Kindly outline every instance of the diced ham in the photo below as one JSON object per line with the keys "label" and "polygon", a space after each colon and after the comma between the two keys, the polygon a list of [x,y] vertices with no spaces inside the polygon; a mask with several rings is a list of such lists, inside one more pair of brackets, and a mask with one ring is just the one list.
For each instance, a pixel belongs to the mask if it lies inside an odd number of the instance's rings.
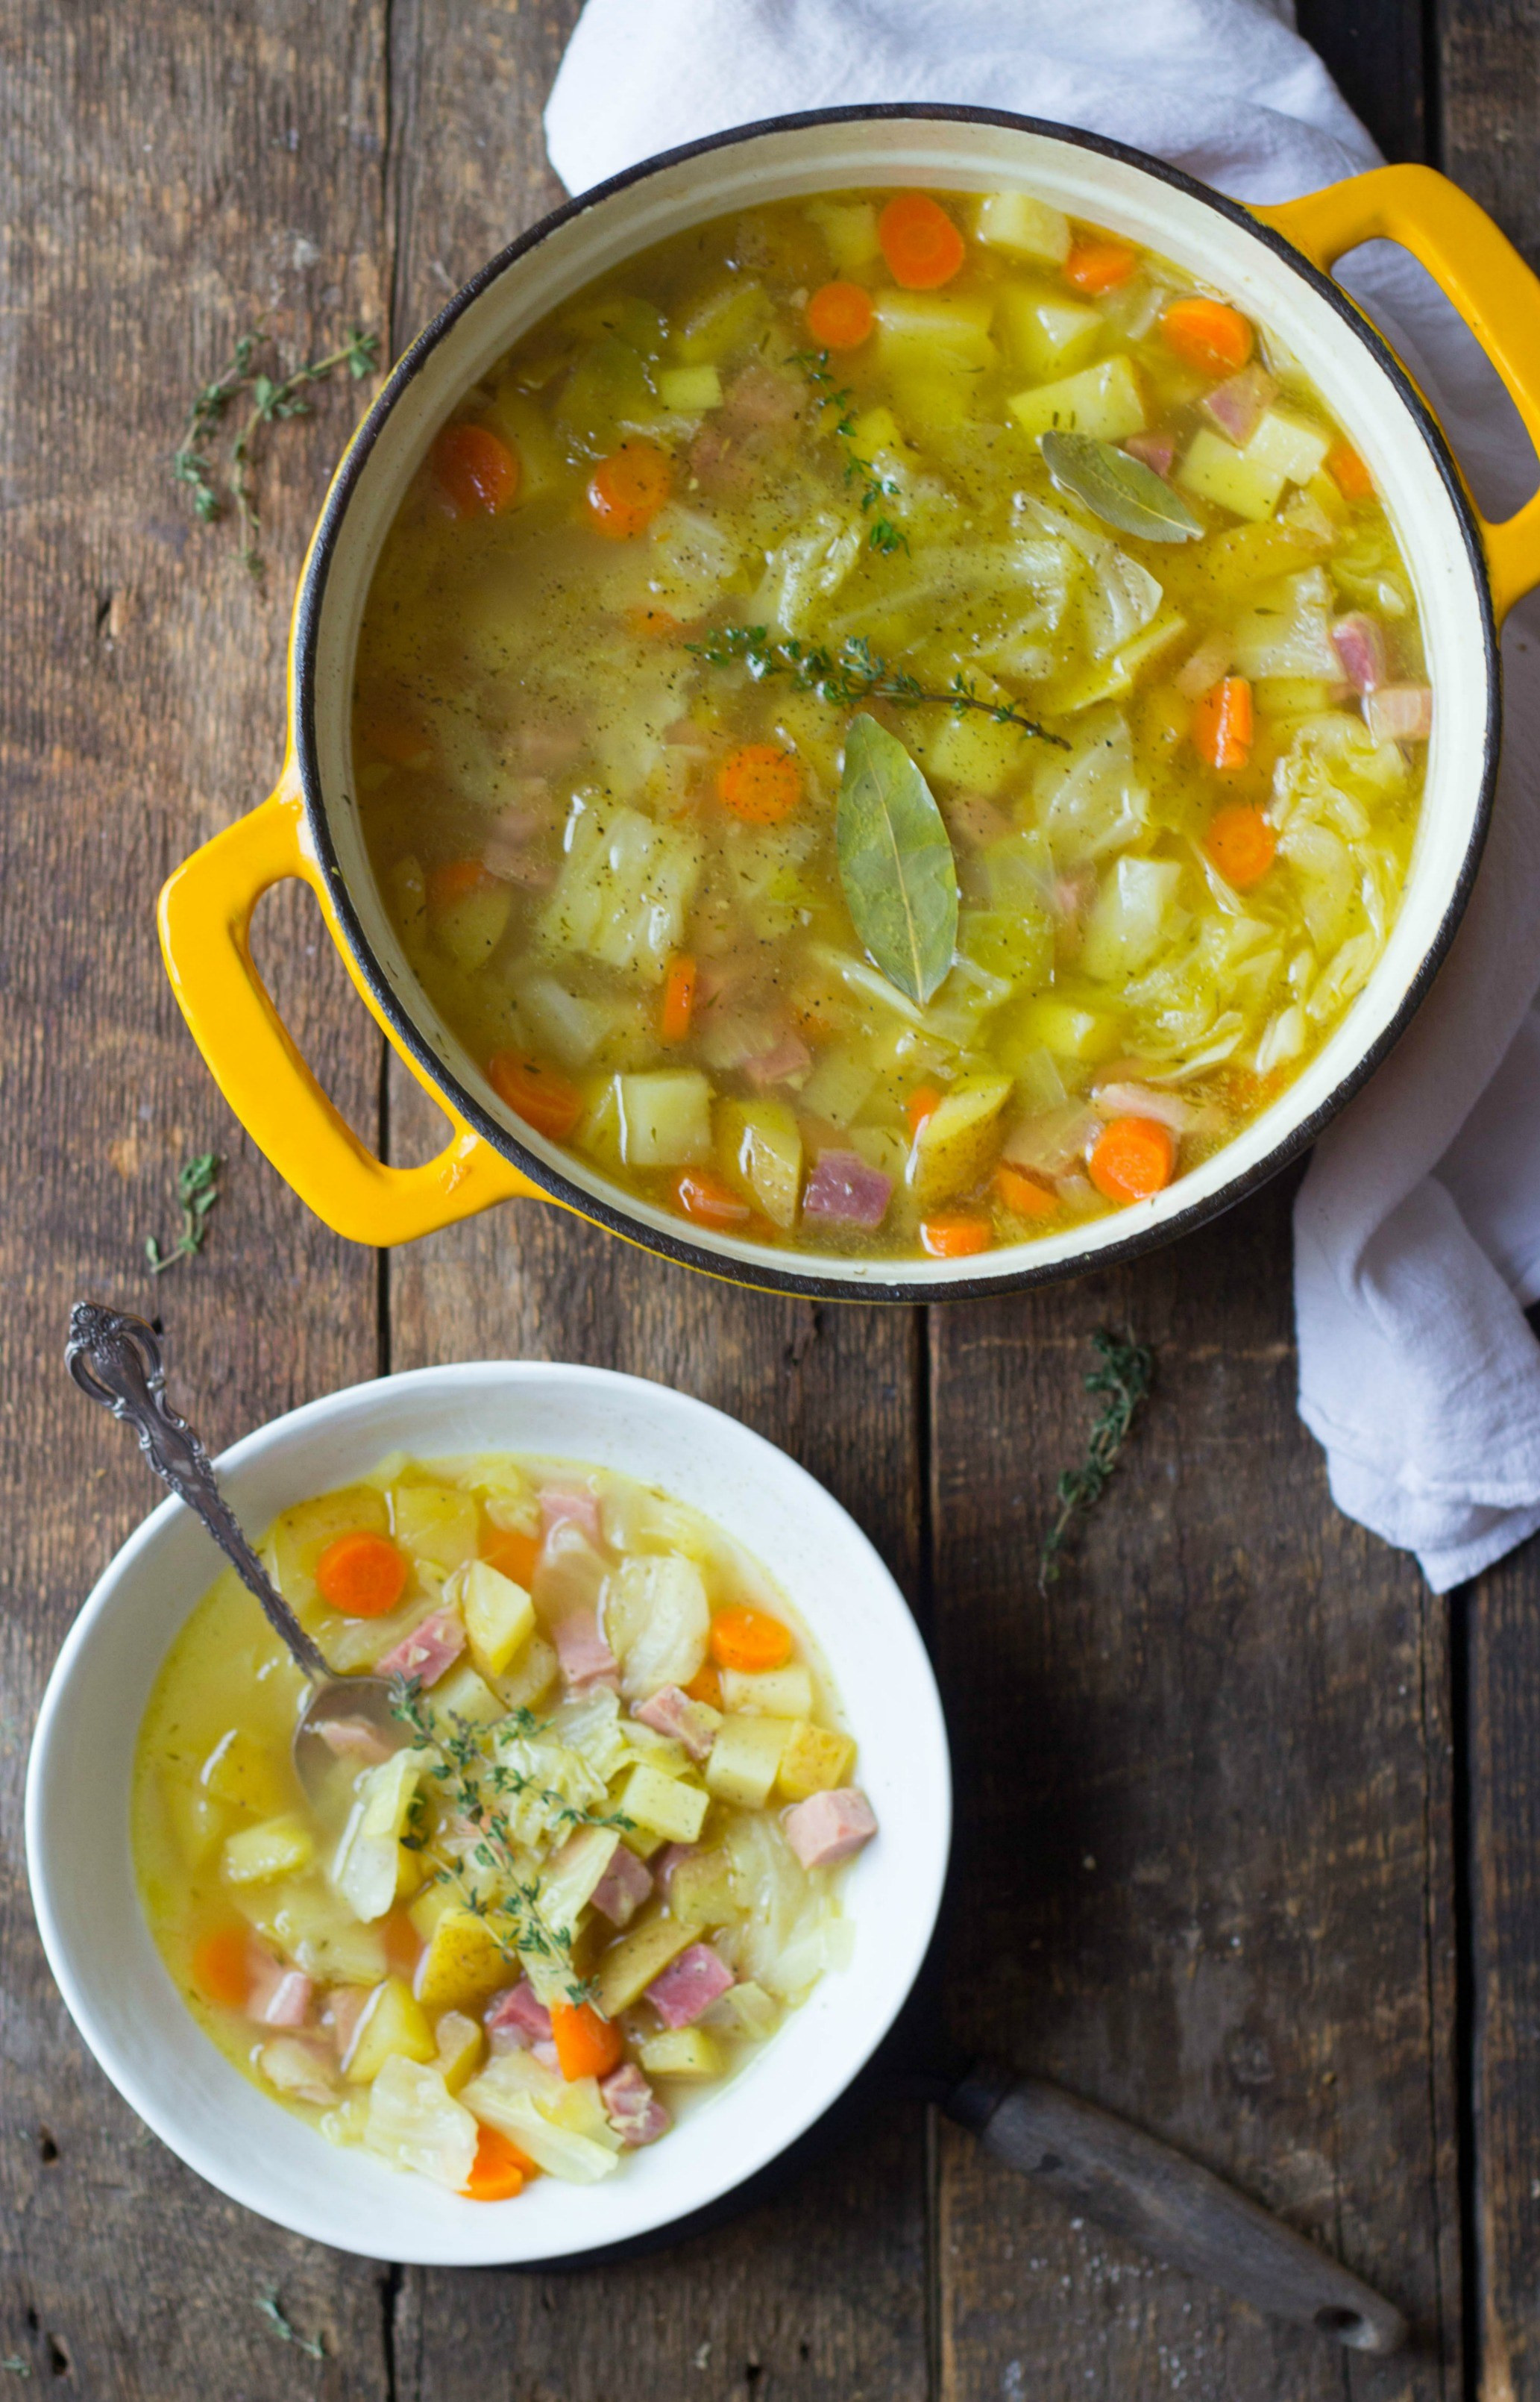
{"label": "diced ham", "polygon": [[1176,690],[1185,698],[1198,700],[1228,673],[1232,659],[1233,635],[1229,631],[1217,630],[1206,637],[1173,679]]}
{"label": "diced ham", "polygon": [[1108,1117],[1127,1115],[1157,1121],[1179,1134],[1192,1127],[1198,1113],[1176,1093],[1130,1081],[1107,1083],[1095,1086],[1093,1097],[1097,1110]]}
{"label": "diced ham", "polygon": [[610,2121],[627,2149],[648,2146],[668,2131],[672,2121],[668,2110],[657,2101],[646,2078],[635,2064],[627,2062],[599,2081],[599,2091]]}
{"label": "diced ham", "polygon": [[768,1050],[758,1056],[746,1058],[742,1063],[742,1072],[751,1084],[762,1090],[804,1072],[812,1066],[812,1054],[799,1037],[789,1033],[784,1035]]}
{"label": "diced ham", "polygon": [[247,2002],[247,2014],[261,2023],[271,2027],[291,2029],[304,2026],[309,2016],[314,1989],[310,1978],[263,1953],[259,1957],[252,1977]]}
{"label": "diced ham", "polygon": [[688,455],[692,484],[712,496],[726,496],[746,490],[753,481],[753,462],[740,439],[719,422],[708,421],[694,437]]}
{"label": "diced ham", "polygon": [[383,1729],[372,1721],[361,1717],[344,1717],[312,1723],[311,1730],[336,1757],[355,1760],[365,1764],[378,1764],[390,1757],[395,1747]]}
{"label": "diced ham", "polygon": [[818,1792],[786,1812],[782,1824],[788,1841],[804,1870],[832,1865],[854,1856],[877,1832],[877,1822],[865,1795],[857,1788]]}
{"label": "diced ham", "polygon": [[1419,684],[1385,685],[1365,697],[1365,720],[1376,739],[1426,740],[1432,732],[1432,694],[1429,686]]}
{"label": "diced ham", "polygon": [[332,1988],[326,1996],[322,2014],[323,2022],[339,2060],[345,2060],[351,2048],[364,2009],[372,1996],[373,1987],[342,1985]]}
{"label": "diced ham", "polygon": [[711,1750],[721,1720],[720,1715],[707,1705],[694,1701],[676,1685],[666,1686],[633,1708],[632,1715],[650,1729],[681,1743],[693,1760],[704,1760]]}
{"label": "diced ham", "polygon": [[757,362],[744,367],[727,387],[720,415],[721,422],[732,433],[778,434],[790,431],[802,415],[806,397],[804,387],[791,376]]}
{"label": "diced ham", "polygon": [[697,750],[705,756],[710,747],[710,738],[706,728],[692,717],[684,716],[672,721],[662,731],[661,739],[665,744]]}
{"label": "diced ham", "polygon": [[1354,612],[1336,621],[1330,628],[1330,638],[1348,683],[1360,695],[1371,694],[1383,684],[1386,671],[1386,655],[1382,632],[1378,621],[1364,612]]}
{"label": "diced ham", "polygon": [[615,1682],[618,1678],[618,1663],[599,1629],[594,1611],[579,1611],[558,1622],[551,1632],[565,1683],[574,1691],[586,1691],[602,1682]]}
{"label": "diced ham", "polygon": [[1169,434],[1145,431],[1125,436],[1121,448],[1162,477],[1169,475],[1176,449],[1175,437]]}
{"label": "diced ham", "polygon": [[1094,894],[1096,884],[1096,871],[1088,863],[1052,878],[1049,892],[1050,903],[1054,915],[1061,923],[1073,924],[1084,913]]}
{"label": "diced ham", "polygon": [[985,794],[969,791],[954,795],[947,801],[944,812],[949,830],[970,847],[981,848],[1005,837],[1012,831],[1011,819]]}
{"label": "diced ham", "polygon": [[529,721],[516,729],[512,747],[518,765],[526,773],[536,777],[558,772],[572,764],[584,747],[584,728],[574,722]]}
{"label": "diced ham", "polygon": [[434,1612],[388,1651],[377,1663],[375,1674],[386,1678],[394,1676],[419,1679],[425,1688],[434,1685],[465,1648],[465,1632],[460,1618],[452,1609],[445,1608]]}
{"label": "diced ham", "polygon": [[593,1906],[616,1927],[625,1927],[653,1891],[653,1874],[648,1866],[623,1843],[618,1845],[610,1865],[591,1897]]}
{"label": "diced ham", "polygon": [[1253,363],[1206,393],[1201,407],[1221,432],[1239,447],[1246,444],[1278,392],[1275,381],[1260,366]]}
{"label": "diced ham", "polygon": [[821,1152],[804,1193],[804,1216],[873,1231],[881,1226],[891,1198],[892,1178],[872,1166],[853,1151],[832,1149]]}
{"label": "diced ham", "polygon": [[695,1856],[701,1846],[692,1843],[669,1843],[655,1858],[653,1864],[653,1873],[657,1889],[666,1894],[674,1870],[683,1861]]}
{"label": "diced ham", "polygon": [[733,1972],[708,1943],[699,1942],[690,1945],[648,1986],[646,1995],[667,2028],[677,2029],[691,2025],[736,1982]]}
{"label": "diced ham", "polygon": [[597,1547],[602,1539],[598,1498],[588,1489],[549,1486],[543,1489],[539,1497],[544,1533],[547,1539],[560,1525],[571,1524],[579,1527],[588,1541]]}
{"label": "diced ham", "polygon": [[552,2039],[552,2022],[548,2009],[540,2002],[527,1978],[496,1996],[484,2013],[483,2024],[494,2048],[524,2048]]}

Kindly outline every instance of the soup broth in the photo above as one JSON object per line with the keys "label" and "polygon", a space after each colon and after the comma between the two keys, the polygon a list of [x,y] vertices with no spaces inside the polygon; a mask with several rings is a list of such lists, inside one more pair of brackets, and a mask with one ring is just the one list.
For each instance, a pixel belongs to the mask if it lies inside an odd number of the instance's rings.
{"label": "soup broth", "polygon": [[433,1001],[514,1114],[606,1179],[697,1227],[823,1254],[967,1256],[1142,1203],[1226,1143],[1299,1074],[1368,980],[1397,911],[1417,822],[1432,708],[1411,580],[1368,470],[1292,356],[1220,295],[1168,262],[1026,196],[839,192],[708,223],[640,255],[525,335],[443,428],[398,515],[372,581],[357,660],[353,764],[368,849],[408,959]]}

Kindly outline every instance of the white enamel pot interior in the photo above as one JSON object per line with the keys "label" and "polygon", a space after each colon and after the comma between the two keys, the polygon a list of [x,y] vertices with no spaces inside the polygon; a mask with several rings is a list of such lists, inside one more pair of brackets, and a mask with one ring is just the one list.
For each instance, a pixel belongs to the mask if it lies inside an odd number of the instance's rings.
{"label": "white enamel pot interior", "polygon": [[[651,1249],[749,1283],[820,1297],[917,1301],[1010,1290],[1104,1263],[1189,1230],[1265,1180],[1308,1143],[1384,1054],[1427,988],[1465,902],[1484,833],[1496,752],[1499,683],[1490,600],[1474,520],[1437,425],[1385,345],[1336,287],[1244,211],[1152,159],[1082,134],[982,111],[901,108],[821,113],[746,129],[647,163],[562,210],[493,262],[453,300],[396,368],[339,472],[316,534],[296,612],[292,702],[305,795],[314,835],[355,959],[394,1035],[478,1131],[553,1194]],[[1226,290],[1299,357],[1369,467],[1391,515],[1417,590],[1437,704],[1422,821],[1399,918],[1368,986],[1295,1084],[1232,1142],[1148,1202],[1016,1248],[950,1263],[791,1253],[685,1226],[534,1133],[509,1111],[418,985],[393,932],[366,855],[352,791],[349,711],[358,626],[376,559],[408,481],[459,397],[518,336],[581,286],[669,235],[753,202],[846,187],[912,185],[969,192],[1024,186],[1075,215],[1114,228]]]}
{"label": "white enamel pot interior", "polygon": [[844,1896],[855,1940],[850,1967],[825,1976],[771,2041],[723,2088],[676,2097],[676,2129],[595,2188],[542,2178],[516,2202],[476,2205],[353,2148],[339,2149],[243,2078],[201,2030],[172,1986],[140,1908],[130,1849],[131,1772],[142,1715],[168,1647],[222,1565],[206,1534],[178,1500],[164,1501],[111,1562],[75,1622],[44,1695],[28,1769],[25,1822],[28,1875],[48,1959],[76,2024],[104,2072],[147,2125],[188,2165],[231,2199],[305,2237],[379,2259],[459,2267],[550,2260],[629,2243],[708,2207],[772,2160],[828,2110],[866,2062],[904,2002],[932,1934],[947,1867],[951,1809],[949,1760],[941,1703],[925,1650],[902,1596],[871,1544],[828,1492],[776,1447],[709,1406],[649,1382],[585,1367],[490,1361],[419,1371],[352,1388],[289,1413],[235,1444],[217,1463],[223,1485],[247,1529],[258,1532],[282,1507],[356,1477],[397,1447],[421,1457],[490,1448],[531,1452],[604,1465],[666,1489],[709,1515],[772,1571],[819,1645],[859,1745],[859,1774],[879,1817],[880,1836],[851,1866]]}

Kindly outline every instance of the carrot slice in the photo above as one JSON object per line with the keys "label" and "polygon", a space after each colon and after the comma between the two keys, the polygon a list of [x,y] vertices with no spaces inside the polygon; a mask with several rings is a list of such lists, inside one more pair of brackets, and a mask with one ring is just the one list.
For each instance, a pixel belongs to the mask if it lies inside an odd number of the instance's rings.
{"label": "carrot slice", "polygon": [[666,1045],[677,1044],[686,1039],[690,1031],[697,985],[697,966],[694,959],[687,955],[677,955],[670,960],[667,973],[659,1016],[659,1040]]}
{"label": "carrot slice", "polygon": [[406,1908],[397,1906],[378,1923],[389,1967],[407,1984],[412,1982],[424,1945]]}
{"label": "carrot slice", "polygon": [[702,1703],[720,1711],[724,1705],[719,1671],[712,1663],[707,1662],[682,1689],[688,1698]]}
{"label": "carrot slice", "polygon": [[721,1229],[746,1227],[751,1215],[749,1206],[718,1176],[708,1170],[695,1168],[683,1170],[677,1179],[673,1190],[674,1203],[681,1214],[701,1224]]}
{"label": "carrot slice", "polygon": [[1061,1206],[1057,1192],[1030,1174],[1003,1162],[997,1166],[994,1180],[997,1193],[1007,1208],[1024,1219],[1044,1221],[1057,1214]]}
{"label": "carrot slice", "polygon": [[767,1673],[785,1664],[793,1651],[791,1632],[771,1614],[741,1604],[720,1610],[712,1617],[708,1640],[711,1656],[718,1667],[747,1674]]}
{"label": "carrot slice", "polygon": [[1258,809],[1242,804],[1220,809],[1212,820],[1204,838],[1205,848],[1222,876],[1236,890],[1244,890],[1258,882],[1273,863],[1277,840],[1274,830]]}
{"label": "carrot slice", "polygon": [[465,2197],[477,2202],[495,2202],[519,2196],[527,2180],[540,2173],[534,2164],[508,2137],[490,2126],[481,2125],[478,2131],[476,2153],[466,2187],[462,2189]]}
{"label": "carrot slice", "polygon": [[1131,279],[1137,268],[1137,255],[1130,245],[1111,240],[1085,238],[1074,242],[1063,268],[1066,277],[1079,289],[1093,295],[1100,295],[1121,287]]}
{"label": "carrot slice", "polygon": [[925,1125],[941,1105],[943,1096],[938,1088],[928,1084],[922,1084],[907,1097],[904,1106],[912,1138],[917,1138]]}
{"label": "carrot slice", "polygon": [[625,620],[631,632],[646,642],[671,642],[681,637],[687,630],[685,624],[667,610],[644,604],[633,604],[625,610]]}
{"label": "carrot slice", "polygon": [[768,824],[779,821],[795,809],[802,796],[804,778],[793,754],[773,744],[754,743],[737,747],[722,760],[716,776],[717,795],[724,808],[749,823]]}
{"label": "carrot slice", "polygon": [[587,488],[586,502],[590,519],[601,533],[613,540],[628,540],[641,533],[667,503],[672,487],[672,465],[667,454],[652,443],[626,442],[596,467]]}
{"label": "carrot slice", "polygon": [[821,347],[834,352],[859,348],[870,336],[875,319],[871,295],[861,286],[849,282],[836,281],[826,283],[812,294],[806,305],[805,319],[811,335]]}
{"label": "carrot slice", "polygon": [[557,2001],[550,2005],[553,2037],[562,2076],[568,2081],[606,2075],[619,2064],[624,2053],[624,2035],[621,2027],[606,2019],[588,2002],[574,2004]]}
{"label": "carrot slice", "polygon": [[226,2008],[244,2009],[251,1990],[252,1949],[250,1932],[246,1926],[233,1925],[212,1931],[198,1943],[192,1956],[192,1979],[208,1999]]}
{"label": "carrot slice", "polygon": [[433,467],[455,517],[465,519],[480,514],[497,516],[516,501],[521,478],[519,460],[510,447],[487,427],[464,421],[447,427],[436,439],[432,452]]}
{"label": "carrot slice", "polygon": [[1225,303],[1200,294],[1175,300],[1162,313],[1159,324],[1163,342],[1176,356],[1209,378],[1218,379],[1238,372],[1251,357],[1255,338],[1252,325],[1239,311]]}
{"label": "carrot slice", "polygon": [[1170,1182],[1176,1161],[1176,1142],[1170,1129],[1159,1122],[1131,1116],[1113,1120],[1105,1127],[1089,1154],[1088,1170],[1093,1185],[1107,1198],[1123,1206],[1148,1198]]}
{"label": "carrot slice", "polygon": [[1217,773],[1234,774],[1244,768],[1249,759],[1254,735],[1254,713],[1251,683],[1244,677],[1227,676],[1212,687],[1196,705],[1191,723],[1191,739],[1200,755]]}
{"label": "carrot slice", "polygon": [[566,1139],[576,1126],[585,1106],[582,1093],[565,1077],[530,1057],[511,1050],[495,1054],[488,1064],[488,1080],[512,1110],[536,1130],[557,1141]]}
{"label": "carrot slice", "polygon": [[426,762],[432,756],[432,745],[422,727],[407,715],[392,711],[370,716],[362,726],[363,738],[379,756],[392,765],[409,766]]}
{"label": "carrot slice", "polygon": [[1344,497],[1354,502],[1371,499],[1376,495],[1373,478],[1366,462],[1352,445],[1343,440],[1334,445],[1327,454],[1325,463]]}
{"label": "carrot slice", "polygon": [[430,905],[436,909],[446,908],[466,898],[474,891],[489,887],[497,881],[486,869],[479,860],[464,858],[441,863],[429,870],[426,879],[426,890]]}
{"label": "carrot slice", "polygon": [[896,282],[907,289],[931,289],[949,282],[962,266],[967,252],[963,238],[949,214],[928,193],[911,192],[898,195],[886,205],[878,218],[877,234],[882,254]]}
{"label": "carrot slice", "polygon": [[535,1535],[490,1527],[483,1538],[480,1555],[490,1567],[527,1591],[530,1586],[541,1548],[541,1539]]}
{"label": "carrot slice", "polygon": [[393,1541],[378,1534],[363,1530],[344,1534],[326,1546],[320,1555],[315,1573],[321,1594],[331,1608],[350,1617],[369,1618],[388,1614],[401,1598],[407,1577],[407,1560]]}
{"label": "carrot slice", "polygon": [[946,1213],[921,1222],[919,1231],[922,1247],[929,1255],[942,1259],[962,1258],[983,1252],[993,1246],[993,1229],[986,1221],[962,1213]]}

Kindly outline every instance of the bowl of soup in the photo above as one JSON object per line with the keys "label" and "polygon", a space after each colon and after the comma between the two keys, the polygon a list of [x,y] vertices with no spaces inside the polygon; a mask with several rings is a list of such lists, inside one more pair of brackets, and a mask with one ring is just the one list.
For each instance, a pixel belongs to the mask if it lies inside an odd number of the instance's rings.
{"label": "bowl of soup", "polygon": [[[1324,271],[1353,242],[1389,231],[1437,270],[1533,416],[1501,324],[1540,308],[1540,288],[1476,206],[1426,170],[1387,170],[1282,209],[1251,213],[1116,145],[981,111],[840,111],[750,128],[652,162],[560,211],[467,284],[398,366],[339,469],[301,581],[291,664],[292,754],[278,794],[178,870],[162,899],[163,948],[187,1019],[238,1114],[312,1208],[357,1239],[401,1240],[501,1199],[537,1192],[664,1254],[756,1284],[818,1296],[912,1300],[1009,1288],[1115,1258],[1198,1224],[1295,1157],[1384,1055],[1430,984],[1470,889],[1490,807],[1499,722],[1495,623],[1537,568],[1534,504],[1500,528],[1478,518],[1433,419],[1394,356]],[[413,1170],[376,1161],[321,1096],[253,973],[244,933],[255,894],[283,874],[310,880],[369,1007],[452,1121],[445,1152]]]}
{"label": "bowl of soup", "polygon": [[457,2265],[543,2261],[633,2242],[710,2205],[772,2160],[838,2098],[896,2016],[930,1940],[948,1857],[951,1798],[944,1726],[926,1653],[902,1598],[867,1540],[827,1493],[776,1448],[705,1405],[643,1381],[583,1368],[491,1363],[415,1372],[310,1403],[244,1439],[219,1461],[222,1481],[275,1580],[337,1671],[393,1678],[395,1728],[339,1709],[321,1732],[321,1774],[296,1776],[291,1741],[307,1688],[256,1606],[179,1502],[165,1502],[119,1553],[84,1606],[44,1695],[26,1788],[28,1868],[47,1954],[76,2023],[106,2073],[156,2133],[222,2192],[301,2234],[377,2257]]}

